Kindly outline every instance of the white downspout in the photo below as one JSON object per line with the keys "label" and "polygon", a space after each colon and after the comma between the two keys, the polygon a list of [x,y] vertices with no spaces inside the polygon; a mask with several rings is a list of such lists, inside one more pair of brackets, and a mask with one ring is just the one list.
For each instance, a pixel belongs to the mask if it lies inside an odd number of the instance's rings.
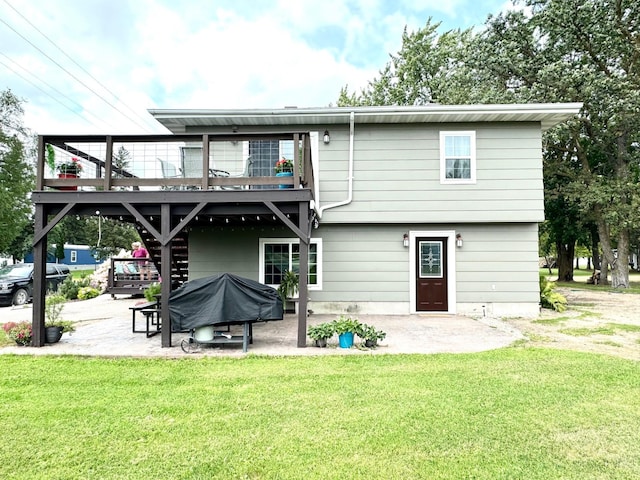
{"label": "white downspout", "polygon": [[354,153],[354,134],[355,112],[350,112],[350,120],[349,143],[348,172],[348,192],[346,200],[323,206],[318,209],[318,217],[321,218],[324,211],[328,209],[346,205],[352,202],[353,196],[353,175]]}

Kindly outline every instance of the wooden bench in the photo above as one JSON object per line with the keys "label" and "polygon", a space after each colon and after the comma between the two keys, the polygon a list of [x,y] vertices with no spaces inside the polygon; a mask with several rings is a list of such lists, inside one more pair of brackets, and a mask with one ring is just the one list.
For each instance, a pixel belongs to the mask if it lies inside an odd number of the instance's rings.
{"label": "wooden bench", "polygon": [[[148,302],[129,307],[132,312],[132,333],[145,333],[148,338],[161,332],[160,304],[156,301],[152,302]],[[136,315],[137,311],[145,316],[146,324],[145,330],[136,330]],[[155,325],[155,330],[152,329]]]}

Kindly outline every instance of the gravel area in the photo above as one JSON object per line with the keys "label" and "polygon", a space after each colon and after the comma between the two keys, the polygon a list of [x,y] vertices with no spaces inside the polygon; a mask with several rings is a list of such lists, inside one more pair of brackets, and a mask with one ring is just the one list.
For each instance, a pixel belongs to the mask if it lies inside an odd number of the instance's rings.
{"label": "gravel area", "polygon": [[640,361],[640,295],[627,293],[623,291],[613,292],[594,289],[559,288],[555,289],[568,299],[568,310],[561,313],[546,309],[542,309],[540,318],[535,320],[517,318],[505,321],[523,333],[530,345],[607,354]]}

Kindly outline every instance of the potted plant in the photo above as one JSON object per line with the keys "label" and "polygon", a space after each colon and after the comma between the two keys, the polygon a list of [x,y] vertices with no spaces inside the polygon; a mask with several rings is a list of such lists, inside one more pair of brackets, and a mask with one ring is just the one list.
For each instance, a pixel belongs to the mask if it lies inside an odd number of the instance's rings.
{"label": "potted plant", "polygon": [[57,343],[61,338],[63,333],[76,331],[73,322],[62,320],[60,317],[66,301],[66,297],[58,294],[56,295],[48,295],[45,300],[45,339],[46,343]]}
{"label": "potted plant", "polygon": [[[276,176],[277,177],[289,176],[293,176],[293,162],[283,156],[282,159],[276,162],[275,168]],[[293,188],[293,185],[278,185],[279,189]]]}
{"label": "potted plant", "polygon": [[32,327],[30,322],[22,321],[24,322],[8,322],[3,325],[3,329],[7,337],[11,340],[15,341],[19,345],[24,346],[30,344],[32,339]]}
{"label": "potted plant", "polygon": [[325,322],[313,326],[309,326],[308,331],[308,336],[315,341],[315,345],[322,348],[327,346],[327,340],[334,335],[334,325],[330,322]]}
{"label": "potted plant", "polygon": [[56,167],[55,164],[55,152],[54,147],[50,144],[46,144],[46,162],[50,170],[52,176],[55,172]]}
{"label": "potted plant", "polygon": [[381,330],[377,330],[374,326],[365,324],[361,324],[358,329],[356,333],[364,342],[365,347],[373,348],[377,347],[379,340],[383,340],[386,336],[385,332]]}
{"label": "potted plant", "polygon": [[[83,169],[82,165],[77,157],[73,157],[71,160],[60,164],[57,168],[58,172],[58,178],[64,179],[71,178],[78,178],[80,173]],[[77,186],[73,185],[73,186],[62,187],[58,187],[58,189],[63,190],[77,190]]]}
{"label": "potted plant", "polygon": [[354,335],[358,330],[360,326],[360,322],[356,319],[352,319],[351,317],[341,316],[339,318],[333,321],[333,325],[335,333],[338,334],[339,340],[339,344],[341,348],[351,348],[353,345],[353,339]]}
{"label": "potted plant", "polygon": [[154,302],[158,300],[157,295],[161,294],[161,289],[162,285],[158,282],[153,282],[146,287],[143,292],[145,299],[149,302]]}
{"label": "potted plant", "polygon": [[[57,169],[59,173],[59,178],[73,178],[78,176],[83,169],[82,165],[78,157],[74,157],[69,161],[65,162],[58,165]],[[67,176],[61,176],[63,175],[69,175]]]}
{"label": "potted plant", "polygon": [[286,302],[291,299],[296,298],[298,294],[298,289],[299,279],[295,272],[290,270],[286,270],[282,276],[280,284],[278,288],[278,292],[282,300],[284,306],[286,307]]}

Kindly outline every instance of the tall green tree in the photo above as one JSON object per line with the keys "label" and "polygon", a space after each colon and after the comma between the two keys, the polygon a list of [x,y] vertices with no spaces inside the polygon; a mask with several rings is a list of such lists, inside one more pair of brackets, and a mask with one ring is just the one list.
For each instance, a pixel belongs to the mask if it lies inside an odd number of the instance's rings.
{"label": "tall green tree", "polygon": [[29,196],[35,185],[33,165],[33,158],[29,162],[29,156],[34,154],[32,148],[33,142],[28,131],[23,125],[23,114],[22,101],[9,90],[0,92],[0,206],[0,255],[21,255],[13,249],[17,244],[16,240],[30,223],[31,205]]}
{"label": "tall green tree", "polygon": [[530,11],[508,12],[490,20],[482,37],[484,67],[495,72],[506,72],[506,79],[519,97],[529,101],[582,101],[584,106],[578,121],[566,123],[545,137],[546,157],[555,156],[564,158],[570,167],[564,169],[564,191],[567,198],[579,208],[585,220],[592,220],[596,225],[603,252],[602,271],[606,274],[610,265],[613,287],[627,287],[629,283],[629,258],[631,231],[637,230],[640,220],[640,190],[638,186],[640,161],[640,3],[630,0],[525,0],[516,3],[529,7]]}
{"label": "tall green tree", "polygon": [[[575,240],[567,237],[565,227],[594,222],[602,246],[604,279],[610,264],[613,287],[628,287],[628,256],[632,232],[640,228],[640,191],[637,187],[640,175],[640,2],[633,0],[514,0],[515,4],[526,9],[510,11],[488,19],[485,30],[480,33],[453,31],[439,35],[430,19],[422,30],[410,34],[404,31],[402,49],[359,95],[342,88],[338,105],[408,105],[429,103],[583,102],[584,106],[577,121],[565,123],[548,132],[544,139],[545,183],[562,192],[561,200],[572,208],[550,210],[561,197],[546,192],[548,213],[564,217],[555,222],[559,228],[552,229],[557,245],[567,245]],[[561,249],[560,255],[569,255],[571,248]]]}
{"label": "tall green tree", "polygon": [[88,238],[87,242],[92,249],[96,251],[98,259],[103,260],[120,252],[122,249],[127,250],[131,250],[131,244],[135,241],[140,241],[140,237],[137,231],[133,225],[116,219],[112,219],[98,216],[93,216],[85,219],[86,223],[85,231]]}

